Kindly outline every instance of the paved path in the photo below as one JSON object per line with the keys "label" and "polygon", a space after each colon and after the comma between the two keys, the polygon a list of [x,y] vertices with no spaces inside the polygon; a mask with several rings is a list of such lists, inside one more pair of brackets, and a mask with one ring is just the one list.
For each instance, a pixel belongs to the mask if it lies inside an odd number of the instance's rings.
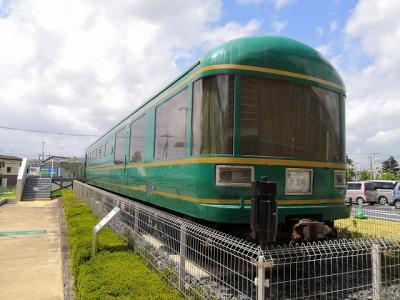
{"label": "paved path", "polygon": [[23,202],[7,204],[0,206],[0,299],[64,299],[63,292],[62,266],[60,242],[59,213],[57,200],[50,201],[41,201]]}

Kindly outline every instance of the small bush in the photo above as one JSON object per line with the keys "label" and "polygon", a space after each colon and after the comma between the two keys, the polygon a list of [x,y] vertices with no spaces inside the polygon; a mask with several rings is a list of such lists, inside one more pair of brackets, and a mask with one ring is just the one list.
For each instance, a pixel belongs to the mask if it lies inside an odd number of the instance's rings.
{"label": "small bush", "polygon": [[99,236],[99,252],[96,257],[91,259],[92,228],[98,223],[98,219],[92,214],[90,208],[77,198],[75,194],[69,190],[62,190],[62,199],[65,210],[65,217],[68,229],[68,239],[72,264],[72,272],[74,279],[74,286],[77,299],[181,299],[180,294],[162,280],[160,275],[152,272],[140,258],[132,251],[128,245],[122,238],[115,234],[108,228],[104,229]]}

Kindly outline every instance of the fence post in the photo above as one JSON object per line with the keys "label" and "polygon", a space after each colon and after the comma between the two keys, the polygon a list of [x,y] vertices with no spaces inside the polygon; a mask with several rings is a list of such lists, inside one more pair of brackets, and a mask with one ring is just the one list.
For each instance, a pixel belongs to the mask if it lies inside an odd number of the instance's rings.
{"label": "fence post", "polygon": [[180,252],[179,271],[179,288],[182,292],[184,290],[185,282],[185,266],[186,250],[187,244],[186,246],[187,238],[186,225],[182,224],[180,229]]}
{"label": "fence post", "polygon": [[265,276],[265,260],[263,255],[259,255],[257,261],[257,276],[255,280],[255,283],[257,287],[257,300],[264,300],[265,298],[265,283],[266,285]]}
{"label": "fence post", "polygon": [[373,296],[373,300],[380,300],[382,297],[382,291],[381,264],[381,257],[380,248],[379,244],[372,244],[371,252],[372,266],[372,280]]}
{"label": "fence post", "polygon": [[139,233],[139,210],[136,204],[134,207],[134,228],[133,233],[134,239],[133,244],[134,242],[134,247],[136,246],[135,243],[137,242],[134,240],[138,239]]}

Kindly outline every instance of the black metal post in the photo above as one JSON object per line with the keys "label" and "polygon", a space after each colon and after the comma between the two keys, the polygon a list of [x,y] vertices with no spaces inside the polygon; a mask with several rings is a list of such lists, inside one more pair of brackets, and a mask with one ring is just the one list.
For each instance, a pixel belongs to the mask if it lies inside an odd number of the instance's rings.
{"label": "black metal post", "polygon": [[270,182],[266,176],[262,176],[259,181],[253,182],[252,186],[253,192],[253,196],[251,208],[251,228],[252,238],[259,241],[261,246],[265,247],[266,244],[275,242],[277,234],[277,222],[278,218],[277,211],[277,182]]}

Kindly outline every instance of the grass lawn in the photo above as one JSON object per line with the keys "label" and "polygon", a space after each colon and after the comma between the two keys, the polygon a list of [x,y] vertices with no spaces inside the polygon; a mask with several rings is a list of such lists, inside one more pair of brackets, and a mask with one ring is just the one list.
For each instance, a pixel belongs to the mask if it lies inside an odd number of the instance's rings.
{"label": "grass lawn", "polygon": [[8,189],[4,189],[0,188],[0,198],[6,197],[4,198],[15,198],[16,196],[16,188],[14,187],[15,188]]}
{"label": "grass lawn", "polygon": [[389,221],[385,220],[373,219],[359,219],[351,217],[347,219],[336,220],[335,223],[336,228],[338,228],[338,234],[339,238],[360,237],[366,237],[364,236],[372,237],[395,238],[399,238],[400,234],[400,222]]}
{"label": "grass lawn", "polygon": [[132,251],[124,240],[107,228],[102,231],[99,236],[99,251],[95,258],[90,259],[91,247],[91,236],[93,226],[98,223],[98,219],[92,214],[90,208],[85,204],[70,190],[65,189],[61,191],[68,232],[68,239],[72,264],[72,271],[74,279],[74,286],[77,299],[181,299],[180,293],[163,281],[160,275],[151,271],[140,257]]}
{"label": "grass lawn", "polygon": [[54,198],[61,197],[62,195],[62,189],[56,189],[58,190],[51,191],[51,197]]}

